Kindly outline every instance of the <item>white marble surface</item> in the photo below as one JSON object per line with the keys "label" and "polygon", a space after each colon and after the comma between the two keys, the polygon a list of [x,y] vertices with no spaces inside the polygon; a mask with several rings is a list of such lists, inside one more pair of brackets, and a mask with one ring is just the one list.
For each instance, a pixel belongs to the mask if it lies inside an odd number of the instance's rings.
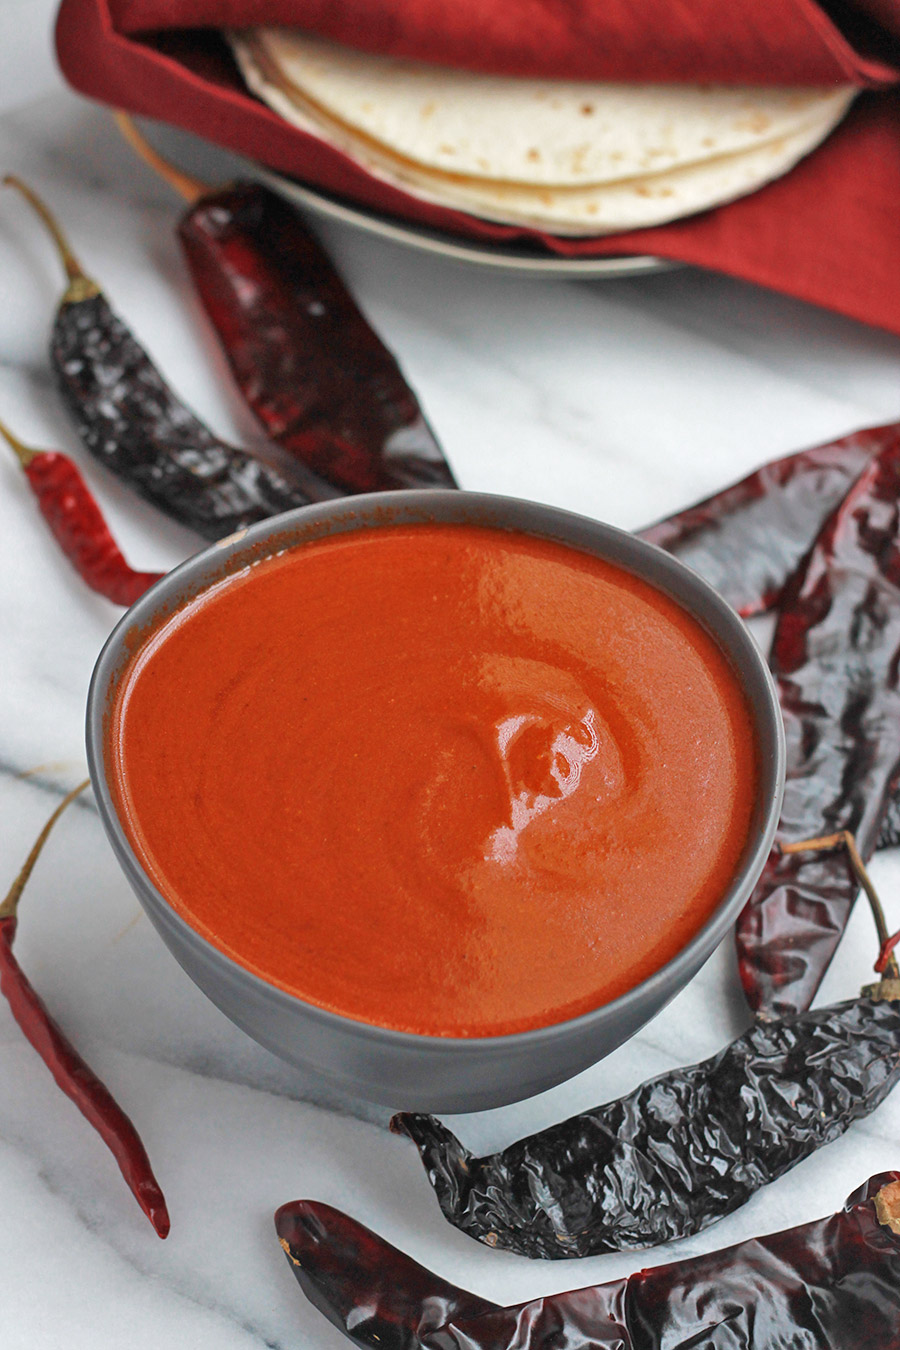
{"label": "white marble surface", "polygon": [[[83,799],[59,825],[22,903],[19,956],[50,1007],[132,1114],[143,1135],[170,1203],[174,1228],[167,1242],[159,1243],[128,1194],[110,1157],[21,1037],[4,1003],[0,1008],[0,1342],[4,1350],[157,1349],[162,1343],[199,1350],[340,1346],[339,1337],[300,1295],[273,1235],[271,1214],[279,1203],[304,1194],[342,1206],[441,1273],[502,1302],[589,1282],[829,1212],[869,1173],[900,1164],[900,1096],[707,1234],[665,1251],[544,1265],[486,1250],[444,1225],[411,1144],[386,1134],[383,1113],[310,1103],[301,1078],[235,1030],[186,979],[150,928],[112,857],[91,802]],[[323,233],[361,302],[402,360],[465,487],[536,497],[633,527],[724,483],[772,456],[900,414],[900,340],[731,281],[687,271],[614,283],[569,284],[491,278],[330,227]],[[122,147],[104,114],[67,94],[56,94],[0,118],[0,168],[24,173],[58,210],[86,263],[186,397],[220,432],[247,440],[253,433],[213,349],[173,239],[178,204]],[[81,722],[92,663],[119,611],[87,591],[52,544],[12,457],[0,457],[0,871],[9,880],[59,794],[85,774]],[[473,1147],[492,1147],[627,1089],[653,1073],[712,1053],[746,1024],[728,942],[674,1004],[614,1057],[539,1099],[451,1123]],[[17,196],[0,193],[0,413],[25,439],[81,455],[49,381],[45,343],[60,280],[54,256]],[[170,567],[197,544],[88,463],[85,467],[131,560],[141,567]],[[868,975],[873,944],[867,916],[859,909],[823,991],[823,1000],[851,995]],[[900,861],[883,854],[873,866],[895,924],[900,923]]]}

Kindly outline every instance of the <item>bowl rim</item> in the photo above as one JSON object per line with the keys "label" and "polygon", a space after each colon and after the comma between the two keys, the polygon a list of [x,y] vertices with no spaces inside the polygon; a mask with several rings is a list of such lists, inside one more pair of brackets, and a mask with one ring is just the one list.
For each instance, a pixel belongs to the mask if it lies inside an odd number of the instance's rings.
{"label": "bowl rim", "polygon": [[[270,1002],[305,1015],[323,1028],[396,1049],[452,1055],[468,1049],[539,1048],[566,1034],[580,1035],[618,1012],[625,1014],[656,996],[661,1006],[693,976],[699,949],[711,955],[736,916],[738,902],[747,898],[770,853],[780,815],[785,779],[785,735],[775,683],[760,649],[741,618],[704,578],[673,555],[623,529],[571,511],[509,495],[445,489],[408,489],[329,499],[268,518],[205,547],[163,575],[118,620],[99,653],[90,680],[86,712],[86,746],[89,773],[101,820],[116,856],[143,906],[150,902],[188,945],[197,944]],[[758,795],[767,794],[760,831],[743,853],[739,867],[712,914],[673,957],[623,994],[575,1017],[505,1034],[465,1037],[410,1032],[367,1022],[316,1005],[264,978],[215,945],[181,916],[144,870],[120,822],[105,771],[105,722],[111,694],[128,662],[129,637],[142,626],[150,633],[160,620],[244,565],[239,560],[248,553],[247,563],[348,530],[418,523],[461,523],[532,535],[590,553],[636,574],[685,609],[723,649],[750,706],[758,743]],[[647,570],[578,543],[571,536],[596,532],[598,542],[647,559]],[[714,626],[683,598],[683,588],[716,616]],[[345,529],[327,528],[337,520]]]}

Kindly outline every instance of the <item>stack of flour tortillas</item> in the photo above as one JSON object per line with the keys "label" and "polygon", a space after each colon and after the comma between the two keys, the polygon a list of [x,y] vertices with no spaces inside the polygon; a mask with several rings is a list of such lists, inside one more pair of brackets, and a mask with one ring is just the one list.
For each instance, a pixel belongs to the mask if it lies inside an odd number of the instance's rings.
{"label": "stack of flour tortillas", "polygon": [[288,29],[264,28],[231,35],[232,47],[249,88],[290,123],[330,143],[378,178],[422,199],[488,219],[564,235],[597,235],[660,224],[736,198],[784,173],[825,138],[848,108],[856,90],[846,87],[826,89],[588,83],[489,76],[368,54]]}

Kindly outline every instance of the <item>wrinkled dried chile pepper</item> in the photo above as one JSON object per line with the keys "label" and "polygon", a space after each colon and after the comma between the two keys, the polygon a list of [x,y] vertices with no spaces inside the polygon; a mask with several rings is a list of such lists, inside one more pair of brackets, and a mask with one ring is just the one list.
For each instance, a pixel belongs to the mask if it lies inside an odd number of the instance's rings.
{"label": "wrinkled dried chile pepper", "polygon": [[457,487],[452,473],[414,395],[394,358],[364,317],[321,245],[289,203],[259,184],[239,183],[213,191],[171,168],[141,137],[127,116],[117,114],[118,125],[134,149],[191,203],[177,229],[198,293],[217,332],[239,388],[270,438],[344,493],[418,487]]}
{"label": "wrinkled dried chile pepper", "polygon": [[736,937],[741,980],[750,1008],[772,1014],[808,1008],[832,957],[859,889],[845,855],[785,853],[781,846],[818,834],[852,831],[864,860],[874,851],[900,764],[900,691],[897,674],[900,657],[900,438],[879,451],[830,518],[782,596],[769,662],[778,687],[787,741],[787,781],[776,843],[760,880],[737,922]]}
{"label": "wrinkled dried chile pepper", "polygon": [[[900,803],[897,799],[896,710],[892,660],[897,641],[897,568],[888,557],[896,524],[895,497],[900,426],[891,423],[776,462],[712,498],[642,532],[644,537],[669,549],[703,573],[746,616],[775,604],[799,610],[779,619],[770,662],[778,678],[794,762],[789,772],[782,841],[818,830],[853,829],[864,854],[900,843]],[[762,881],[740,923],[738,940],[744,986],[752,1007],[775,1011],[809,1006],[854,902],[855,886],[841,859],[803,859],[773,854]],[[808,561],[788,577],[787,570],[814,546],[806,532],[831,502],[855,484],[845,506],[838,505]],[[884,458],[884,471],[864,485],[859,472],[871,474],[873,452]]]}
{"label": "wrinkled dried chile pepper", "polygon": [[57,1084],[74,1103],[110,1149],[131,1191],[161,1238],[165,1238],[170,1230],[170,1221],[164,1197],[154,1175],[145,1149],[132,1123],[54,1021],[20,967],[13,951],[19,900],[43,846],[56,821],[71,801],[90,784],[86,781],[67,795],[49,818],[8,895],[0,905],[0,990],[6,998],[15,1019],[28,1040],[50,1070]]}
{"label": "wrinkled dried chile pepper", "polygon": [[[636,533],[672,553],[706,578],[745,619],[768,611],[777,605],[791,575],[807,553],[820,529],[876,452],[900,437],[900,424],[894,423],[864,429],[841,439],[772,462],[720,492]],[[900,800],[896,786],[891,792],[876,847],[880,849],[900,846]]]}
{"label": "wrinkled dried chile pepper", "polygon": [[630,1094],[516,1142],[499,1153],[477,1158],[435,1117],[406,1113],[395,1117],[391,1128],[414,1139],[446,1220],[483,1243],[533,1258],[564,1259],[617,1250],[638,1250],[694,1234],[739,1208],[751,1195],[868,1115],[900,1080],[900,1003],[860,999],[755,1025],[713,1058],[644,1083]]}
{"label": "wrinkled dried chile pepper", "polygon": [[63,551],[84,581],[95,591],[117,604],[129,606],[164,574],[137,572],[127,563],[109,529],[97,502],[78,468],[71,459],[61,453],[35,450],[25,445],[0,421],[0,433],[14,451],[20,462],[43,515]]}
{"label": "wrinkled dried chile pepper", "polygon": [[498,1305],[453,1285],[430,1272],[348,1216],[327,1205],[300,1201],[280,1207],[275,1217],[278,1238],[306,1295],[341,1331],[352,1325],[354,1338],[375,1350],[416,1350],[425,1336],[447,1323],[498,1310]]}
{"label": "wrinkled dried chile pepper", "polygon": [[295,484],[249,454],[220,440],[179,400],[136,339],[111,309],[96,283],[85,275],[48,211],[25,184],[10,175],[3,181],[21,190],[44,221],[57,243],[69,282],[56,314],[51,341],[51,363],[62,397],[87,451],[165,513],[211,541],[313,499],[312,475]]}
{"label": "wrinkled dried chile pepper", "polygon": [[760,1187],[771,1182],[875,1109],[900,1079],[900,981],[896,960],[882,907],[851,835],[801,841],[805,851],[844,852],[868,897],[881,949],[875,968],[885,976],[850,1002],[757,1023],[713,1058],[661,1075],[620,1099],[575,1116],[486,1157],[475,1157],[441,1122],[426,1114],[400,1113],[390,1127],[414,1140],[445,1218],[462,1231],[486,1244],[535,1258],[563,1259],[615,1250],[638,1250],[696,1233],[740,1207]]}
{"label": "wrinkled dried chile pepper", "polygon": [[652,1268],[601,1285],[538,1298],[518,1306],[470,1310],[472,1295],[445,1282],[339,1211],[312,1201],[296,1201],[276,1211],[276,1231],[296,1277],[307,1297],[337,1328],[365,1350],[631,1350],[875,1350],[900,1349],[900,1172],[877,1174],[852,1194],[837,1214],[712,1253]]}
{"label": "wrinkled dried chile pepper", "polygon": [[745,619],[775,607],[787,582],[811,546],[816,535],[877,451],[900,439],[900,422],[882,426],[864,429],[843,438],[771,462],[731,486],[667,518],[637,532],[639,536],[675,555],[706,578]]}
{"label": "wrinkled dried chile pepper", "polygon": [[433,434],[396,361],[363,316],[321,246],[289,204],[261,185],[239,184],[201,198],[179,224],[179,234],[199,295],[216,329],[238,385],[269,437],[343,491],[353,493],[400,488],[457,486]]}

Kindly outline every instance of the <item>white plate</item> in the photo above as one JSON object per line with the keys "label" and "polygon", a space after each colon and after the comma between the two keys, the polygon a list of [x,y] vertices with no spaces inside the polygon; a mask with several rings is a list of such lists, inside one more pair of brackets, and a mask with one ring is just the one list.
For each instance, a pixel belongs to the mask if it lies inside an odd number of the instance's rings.
{"label": "white plate", "polygon": [[632,276],[671,269],[679,264],[650,255],[628,255],[616,257],[560,257],[523,245],[476,242],[422,225],[400,221],[369,208],[351,204],[256,165],[254,174],[265,183],[300,207],[327,218],[342,221],[365,231],[421,251],[495,270],[549,277],[607,278]]}

